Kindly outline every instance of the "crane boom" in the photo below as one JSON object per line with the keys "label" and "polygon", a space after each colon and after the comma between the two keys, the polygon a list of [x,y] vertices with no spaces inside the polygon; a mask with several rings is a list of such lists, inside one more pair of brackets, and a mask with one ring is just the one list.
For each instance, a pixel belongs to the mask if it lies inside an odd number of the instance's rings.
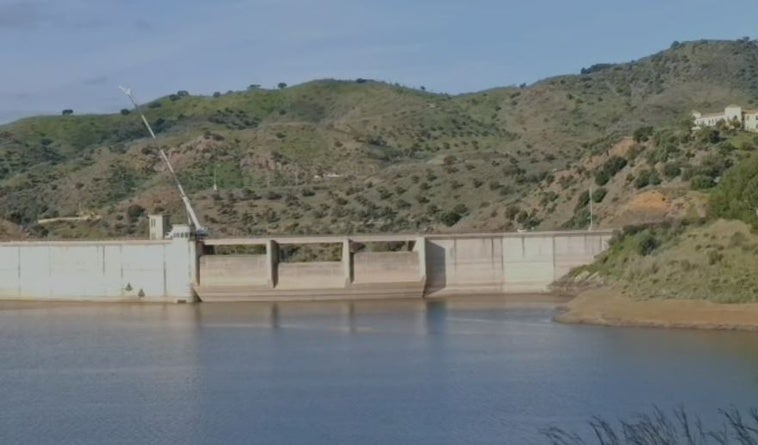
{"label": "crane boom", "polygon": [[[207,236],[207,230],[200,222],[167,156],[164,150],[160,147],[158,147],[160,157],[166,165],[178,189],[190,223],[194,230],[197,237],[203,237]],[[119,87],[123,93],[127,96],[140,116],[152,139],[157,140],[155,134],[146,118],[142,112],[131,91],[129,88]]]}

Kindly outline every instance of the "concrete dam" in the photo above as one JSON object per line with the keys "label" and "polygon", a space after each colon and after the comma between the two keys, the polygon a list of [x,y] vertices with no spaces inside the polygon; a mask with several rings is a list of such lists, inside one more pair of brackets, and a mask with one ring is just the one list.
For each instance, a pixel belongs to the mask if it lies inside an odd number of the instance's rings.
{"label": "concrete dam", "polygon": [[[193,240],[188,237],[165,240],[68,241],[62,242],[37,241],[0,243],[0,299],[15,300],[122,301],[179,302],[206,301],[270,301],[343,299],[430,298],[457,295],[526,293],[546,292],[549,285],[575,267],[587,264],[607,248],[613,231],[571,231],[481,234],[425,235],[382,235],[250,238]],[[315,245],[331,246],[341,252],[337,261],[288,261],[280,252],[288,246]],[[400,245],[401,249],[374,251],[365,247],[376,243]],[[246,249],[252,253],[224,254],[231,247]]]}

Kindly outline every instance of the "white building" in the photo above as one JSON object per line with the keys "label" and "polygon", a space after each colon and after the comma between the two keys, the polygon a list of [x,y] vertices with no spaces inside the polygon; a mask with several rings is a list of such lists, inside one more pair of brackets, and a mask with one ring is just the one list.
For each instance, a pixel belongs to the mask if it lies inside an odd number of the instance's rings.
{"label": "white building", "polygon": [[752,110],[744,109],[737,105],[728,105],[722,113],[714,113],[704,114],[694,111],[693,113],[695,129],[706,127],[714,127],[720,122],[728,123],[733,122],[737,122],[742,130],[753,132],[758,132],[758,110]]}

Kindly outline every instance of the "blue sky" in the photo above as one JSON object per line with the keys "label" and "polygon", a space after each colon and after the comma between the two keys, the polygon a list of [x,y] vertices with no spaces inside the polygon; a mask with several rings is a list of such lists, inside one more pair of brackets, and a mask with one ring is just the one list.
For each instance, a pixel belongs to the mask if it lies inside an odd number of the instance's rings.
{"label": "blue sky", "polygon": [[242,89],[253,82],[270,88],[280,81],[295,84],[317,78],[375,78],[441,92],[460,93],[525,82],[530,83],[548,76],[575,72],[594,63],[630,61],[666,48],[673,42],[705,38],[734,39],[744,36],[754,36],[758,5],[746,0],[732,0],[725,4],[696,0],[537,0],[525,1],[491,0],[257,0],[0,0],[0,123],[32,114],[55,114],[68,107],[78,112],[113,112],[128,105],[117,89],[120,84],[131,86],[143,101],[183,89],[199,94]]}

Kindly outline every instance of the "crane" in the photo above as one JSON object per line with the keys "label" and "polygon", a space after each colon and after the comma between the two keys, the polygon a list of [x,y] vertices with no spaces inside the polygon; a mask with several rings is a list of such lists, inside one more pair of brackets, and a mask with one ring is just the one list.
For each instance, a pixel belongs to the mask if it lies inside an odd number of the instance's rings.
{"label": "crane", "polygon": [[[159,146],[159,155],[166,165],[178,189],[187,214],[190,225],[194,231],[196,238],[204,238],[208,236],[208,231],[200,222],[166,154],[164,150]],[[130,88],[119,86],[119,88],[129,99],[140,116],[151,137],[155,142],[156,138],[155,134],[141,110]]]}

